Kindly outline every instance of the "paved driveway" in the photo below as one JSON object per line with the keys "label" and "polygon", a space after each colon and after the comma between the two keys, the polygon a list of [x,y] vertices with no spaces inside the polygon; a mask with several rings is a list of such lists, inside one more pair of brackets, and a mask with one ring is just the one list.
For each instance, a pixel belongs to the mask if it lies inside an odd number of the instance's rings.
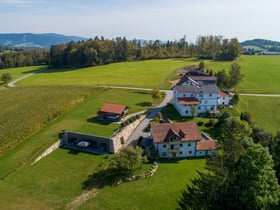
{"label": "paved driveway", "polygon": [[148,113],[149,113],[146,117],[139,125],[132,134],[126,143],[126,145],[136,145],[137,141],[138,140],[140,136],[147,137],[151,134],[149,132],[145,132],[143,131],[148,125],[152,119],[156,117],[157,113],[161,111],[167,104],[167,103],[171,101],[173,97],[173,91],[169,90],[163,90],[161,91],[165,93],[165,97],[164,99],[158,107],[148,109]]}

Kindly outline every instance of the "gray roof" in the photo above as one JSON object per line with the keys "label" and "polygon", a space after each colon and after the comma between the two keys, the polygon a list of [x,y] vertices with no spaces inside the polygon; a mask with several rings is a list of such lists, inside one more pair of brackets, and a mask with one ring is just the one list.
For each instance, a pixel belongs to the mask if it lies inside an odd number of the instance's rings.
{"label": "gray roof", "polygon": [[175,86],[174,90],[175,90],[181,93],[187,93],[185,92],[196,93],[219,93],[220,91],[220,89],[216,86],[218,85],[203,85],[201,86]]}

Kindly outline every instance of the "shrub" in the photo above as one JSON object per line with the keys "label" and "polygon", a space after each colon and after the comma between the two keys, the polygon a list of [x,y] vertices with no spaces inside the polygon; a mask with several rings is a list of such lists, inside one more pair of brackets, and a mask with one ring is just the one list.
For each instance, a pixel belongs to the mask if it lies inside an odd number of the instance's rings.
{"label": "shrub", "polygon": [[198,122],[197,123],[198,126],[203,126],[204,124],[204,122],[202,121],[200,121]]}

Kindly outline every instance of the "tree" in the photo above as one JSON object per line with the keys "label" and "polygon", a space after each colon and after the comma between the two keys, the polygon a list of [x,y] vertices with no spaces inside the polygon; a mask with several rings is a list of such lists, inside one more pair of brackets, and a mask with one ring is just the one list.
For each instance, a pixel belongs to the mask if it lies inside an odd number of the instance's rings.
{"label": "tree", "polygon": [[154,101],[154,102],[158,100],[159,98],[160,100],[161,94],[160,89],[157,87],[153,89],[152,93],[152,97]]}
{"label": "tree", "polygon": [[226,70],[220,70],[222,71],[218,71],[216,75],[217,79],[217,86],[218,86],[223,89],[225,89],[229,88],[229,77],[225,71]]}
{"label": "tree", "polygon": [[11,73],[3,73],[1,76],[1,80],[5,83],[6,83],[11,80],[12,80],[12,78],[10,74]]}
{"label": "tree", "polygon": [[136,147],[128,146],[123,148],[111,158],[109,162],[109,168],[114,169],[120,173],[121,174],[131,174],[133,171],[134,170],[141,167],[143,162],[146,161],[146,158],[142,156],[143,152],[143,150],[139,147],[138,146]]}
{"label": "tree", "polygon": [[199,64],[199,68],[200,70],[204,70],[205,69],[205,65],[204,61],[201,61]]}
{"label": "tree", "polygon": [[268,152],[267,148],[262,147],[260,144],[256,144],[250,139],[248,139],[243,131],[248,128],[245,124],[236,118],[229,118],[222,129],[223,137],[220,143],[220,149],[217,155],[206,160],[206,171],[198,172],[198,177],[193,180],[191,184],[186,187],[182,192],[181,196],[178,202],[179,209],[208,210],[221,210],[225,209],[229,210],[240,209],[252,210],[257,209],[276,209],[280,199],[280,189],[273,168],[273,162]]}
{"label": "tree", "polygon": [[240,120],[247,121],[249,123],[251,123],[251,116],[249,112],[241,112],[240,116]]}
{"label": "tree", "polygon": [[278,177],[278,183],[280,183],[280,155],[279,157],[280,151],[280,132],[277,132],[277,135],[274,137],[273,142],[273,146],[270,150],[270,152],[273,158],[274,162],[274,167],[276,174],[277,179]]}
{"label": "tree", "polygon": [[244,76],[245,75],[242,75],[240,70],[241,68],[241,66],[237,63],[233,63],[230,68],[229,73],[229,83],[230,87],[236,88],[237,85],[243,80]]}

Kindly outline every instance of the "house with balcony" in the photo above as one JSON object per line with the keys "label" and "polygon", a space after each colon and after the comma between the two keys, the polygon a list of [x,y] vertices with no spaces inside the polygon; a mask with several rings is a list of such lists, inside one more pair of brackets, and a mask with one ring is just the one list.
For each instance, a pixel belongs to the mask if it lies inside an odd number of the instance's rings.
{"label": "house with balcony", "polygon": [[201,114],[214,113],[214,114],[218,112],[217,109],[220,106],[228,106],[230,101],[230,95],[220,90],[216,84],[217,78],[212,76],[202,75],[194,75],[196,76],[185,74],[173,89],[174,94],[173,97],[173,102],[174,106],[182,117],[189,117],[196,116]]}
{"label": "house with balcony", "polygon": [[174,106],[181,116],[186,117],[196,116],[200,114],[205,114],[211,112],[217,112],[218,102],[218,95],[221,91],[215,84],[213,85],[187,85],[175,86],[173,90],[174,94],[173,95],[173,104]]}
{"label": "house with balcony", "polygon": [[151,138],[153,142],[155,149],[159,152],[159,157],[164,158],[174,158],[197,157],[206,156],[211,155],[216,153],[218,148],[217,141],[209,139],[204,139],[199,130],[198,126],[193,122],[183,122],[181,123],[165,123],[153,124],[151,127]]}

